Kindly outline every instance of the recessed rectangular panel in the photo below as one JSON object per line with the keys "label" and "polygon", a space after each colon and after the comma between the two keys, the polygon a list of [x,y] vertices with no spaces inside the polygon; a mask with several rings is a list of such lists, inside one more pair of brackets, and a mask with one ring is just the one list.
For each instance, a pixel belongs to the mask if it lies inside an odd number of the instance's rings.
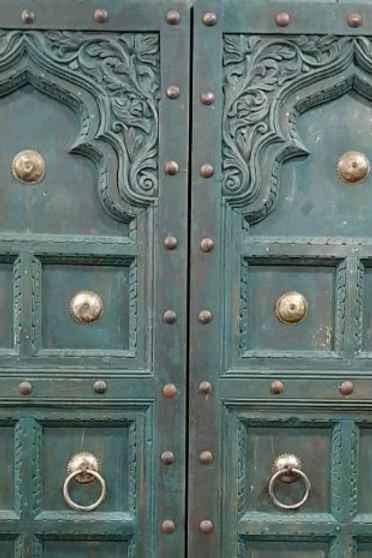
{"label": "recessed rectangular panel", "polygon": [[372,555],[372,542],[360,542],[358,545],[357,550],[356,557],[359,558],[370,558]]}
{"label": "recessed rectangular panel", "polygon": [[365,267],[364,270],[363,293],[364,294],[363,299],[363,350],[368,351],[368,352],[372,351],[372,267]]}
{"label": "recessed rectangular panel", "polygon": [[329,556],[328,551],[328,544],[320,542],[286,541],[253,541],[247,540],[243,546],[244,550],[241,558],[315,558],[326,558]]}
{"label": "recessed rectangular panel", "polygon": [[13,335],[14,329],[13,320],[14,322],[13,313],[13,303],[14,299],[13,290],[13,280],[17,281],[17,277],[13,278],[13,265],[10,263],[0,262],[0,313],[1,317],[0,324],[0,348],[10,348],[14,346]]}
{"label": "recessed rectangular panel", "polygon": [[372,514],[372,503],[370,495],[372,490],[372,428],[360,428],[359,433],[359,482],[358,491],[359,495],[358,500],[358,509],[359,513],[365,513]]}
{"label": "recessed rectangular panel", "polygon": [[[43,348],[56,349],[129,350],[131,345],[130,334],[130,322],[131,318],[130,297],[133,292],[131,288],[130,265],[61,265],[52,263],[43,265],[42,282],[42,328]],[[102,311],[94,320],[87,322],[83,315],[89,313],[89,308],[76,305],[74,314],[71,307],[72,300],[78,293],[89,293],[85,305],[98,303],[96,298],[92,299],[92,294],[98,296],[102,305]]]}
{"label": "recessed rectangular panel", "polygon": [[[243,262],[241,273],[241,348],[244,352],[251,351],[273,350],[278,351],[323,351],[332,350],[334,343],[335,283],[335,269],[331,267],[312,267],[308,266],[257,264],[253,261],[251,263]],[[303,318],[296,322],[287,323],[279,319],[277,305],[279,298],[293,292],[297,292],[306,299],[307,307]]]}
{"label": "recessed rectangular panel", "polygon": [[128,547],[129,545],[127,541],[113,541],[91,540],[82,541],[60,540],[48,540],[43,542],[43,558],[65,558],[69,556],[72,558],[125,558],[128,556]]}
{"label": "recessed rectangular panel", "polygon": [[[15,453],[15,445],[14,428],[11,426],[0,425],[0,462],[2,465],[0,499],[0,511],[2,511],[14,509],[14,500],[15,496],[14,489],[15,467],[15,461],[14,457]],[[19,475],[19,469],[15,474]],[[20,453],[18,451],[18,457],[20,457]],[[19,468],[19,459],[17,465]],[[2,554],[0,550],[0,555],[2,558]]]}
{"label": "recessed rectangular panel", "polygon": [[1,537],[0,540],[0,554],[1,558],[13,558],[16,556],[15,551],[15,540],[13,539],[9,539]]}

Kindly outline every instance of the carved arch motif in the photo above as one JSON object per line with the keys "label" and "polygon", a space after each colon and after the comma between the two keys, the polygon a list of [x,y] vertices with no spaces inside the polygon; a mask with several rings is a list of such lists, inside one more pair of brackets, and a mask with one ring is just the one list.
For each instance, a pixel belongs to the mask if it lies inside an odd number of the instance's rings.
{"label": "carved arch motif", "polygon": [[98,179],[98,194],[104,207],[115,220],[128,222],[137,215],[138,211],[154,202],[158,192],[158,107],[160,92],[160,70],[159,41],[157,33],[115,33],[16,31],[0,31],[0,96],[5,96],[28,82],[43,93],[55,98],[69,107],[80,117],[80,133],[71,149],[71,153],[78,153],[89,158],[96,164]]}
{"label": "carved arch motif", "polygon": [[279,181],[281,165],[288,159],[309,153],[297,134],[296,125],[298,116],[311,108],[341,96],[352,89],[372,101],[372,41],[365,37],[308,36],[282,37],[227,34],[224,38],[224,103],[223,126],[223,195],[231,206],[238,209],[251,224],[261,221],[274,210],[279,194],[280,185]]}

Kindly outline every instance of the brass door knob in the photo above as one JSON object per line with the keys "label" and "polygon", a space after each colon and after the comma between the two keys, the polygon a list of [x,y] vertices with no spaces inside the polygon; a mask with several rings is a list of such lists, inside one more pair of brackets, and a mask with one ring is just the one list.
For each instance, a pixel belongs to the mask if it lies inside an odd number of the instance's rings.
{"label": "brass door knob", "polygon": [[286,324],[293,324],[301,321],[306,317],[308,310],[308,303],[305,297],[300,293],[293,291],[282,294],[276,302],[275,307],[275,314],[279,321]]}
{"label": "brass door knob", "polygon": [[[99,507],[106,497],[106,482],[99,472],[99,466],[97,458],[93,454],[86,452],[82,452],[73,456],[69,461],[67,467],[67,476],[64,482],[63,489],[63,496],[66,503],[69,507],[75,510],[87,512],[93,511]],[[81,484],[88,484],[97,481],[100,485],[101,489],[99,497],[93,504],[86,506],[80,505],[71,498],[69,491],[70,484],[73,480]]]}
{"label": "brass door knob", "polygon": [[344,182],[350,184],[356,184],[364,180],[368,175],[370,171],[370,164],[368,158],[363,153],[355,151],[348,151],[341,156],[337,164],[337,176]]}
{"label": "brass door knob", "polygon": [[[282,454],[274,461],[273,468],[273,473],[269,481],[268,490],[270,496],[274,504],[279,508],[283,510],[294,510],[300,508],[305,504],[309,497],[311,489],[311,483],[307,475],[303,472],[301,460],[293,454]],[[292,504],[286,504],[279,500],[275,492],[276,485],[279,481],[283,483],[290,484],[301,480],[303,481],[305,490],[302,498],[298,501]]]}

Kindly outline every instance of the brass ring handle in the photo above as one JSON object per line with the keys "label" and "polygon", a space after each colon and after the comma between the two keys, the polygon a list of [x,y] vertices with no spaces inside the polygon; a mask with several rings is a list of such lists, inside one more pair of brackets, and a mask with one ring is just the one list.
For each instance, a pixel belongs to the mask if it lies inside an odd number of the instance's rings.
{"label": "brass ring handle", "polygon": [[[84,452],[83,452],[72,457],[67,468],[68,474],[64,482],[63,489],[63,496],[66,504],[71,508],[78,511],[89,512],[96,510],[104,500],[107,492],[105,480],[98,471],[98,463],[94,455]],[[86,506],[80,505],[71,498],[69,491],[69,487],[72,480],[75,480],[82,484],[87,484],[96,481],[100,484],[101,490],[99,497],[93,504]]]}
{"label": "brass ring handle", "polygon": [[[305,504],[309,497],[311,489],[311,483],[307,475],[301,470],[301,461],[296,456],[290,455],[283,455],[276,459],[273,468],[274,472],[270,479],[268,488],[269,494],[274,504],[279,508],[285,510],[297,510]],[[287,483],[291,483],[296,482],[300,479],[303,480],[305,489],[303,497],[298,501],[292,504],[285,504],[279,500],[275,493],[275,486],[278,480]]]}

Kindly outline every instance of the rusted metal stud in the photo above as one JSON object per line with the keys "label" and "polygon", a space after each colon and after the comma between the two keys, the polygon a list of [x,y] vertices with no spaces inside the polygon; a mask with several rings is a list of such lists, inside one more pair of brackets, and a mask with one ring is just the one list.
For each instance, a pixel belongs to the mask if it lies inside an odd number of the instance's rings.
{"label": "rusted metal stud", "polygon": [[275,15],[275,22],[277,26],[282,27],[286,27],[290,24],[291,20],[291,17],[289,13],[285,12],[280,12],[276,14]]}
{"label": "rusted metal stud", "polygon": [[22,381],[18,386],[18,391],[20,395],[26,396],[31,394],[33,388],[31,382],[27,381]]}
{"label": "rusted metal stud", "polygon": [[202,381],[199,385],[199,393],[206,397],[207,399],[212,393],[212,385],[210,382],[206,381]]}
{"label": "rusted metal stud", "polygon": [[101,380],[96,380],[93,387],[95,392],[98,394],[104,394],[107,390],[107,385],[105,381]]}
{"label": "rusted metal stud", "polygon": [[171,399],[174,398],[177,393],[177,389],[175,385],[173,384],[167,384],[163,386],[162,391],[163,396],[167,399]]}
{"label": "rusted metal stud", "polygon": [[203,238],[200,243],[200,247],[202,252],[207,253],[211,252],[213,250],[214,246],[214,242],[212,239],[208,238]]}
{"label": "rusted metal stud", "polygon": [[211,451],[207,450],[205,450],[201,452],[199,456],[199,460],[202,465],[208,465],[214,462],[214,457]]}
{"label": "rusted metal stud", "polygon": [[210,520],[204,520],[200,522],[199,527],[200,531],[204,534],[211,534],[214,530],[214,525],[212,521]]}
{"label": "rusted metal stud", "polygon": [[209,106],[214,104],[215,100],[215,96],[214,93],[210,92],[202,93],[200,99],[202,104],[207,105]]}
{"label": "rusted metal stud", "polygon": [[99,23],[103,23],[107,22],[108,18],[108,14],[107,10],[103,9],[96,9],[94,13],[94,18],[95,22]]}
{"label": "rusted metal stud", "polygon": [[168,450],[165,450],[161,455],[161,459],[162,463],[166,465],[170,465],[174,463],[175,461],[175,456],[173,452]]}
{"label": "rusted metal stud", "polygon": [[21,16],[22,22],[26,24],[30,24],[34,23],[35,19],[35,15],[33,11],[25,9],[24,11],[23,9]]}
{"label": "rusted metal stud", "polygon": [[208,310],[203,310],[199,313],[198,318],[199,322],[202,324],[206,324],[212,321],[213,317],[212,312],[211,312]]}
{"label": "rusted metal stud", "polygon": [[170,99],[177,99],[180,95],[180,89],[178,86],[174,85],[171,85],[167,87],[166,92],[166,96]]}
{"label": "rusted metal stud", "polygon": [[212,12],[207,12],[203,14],[202,19],[203,24],[209,27],[216,25],[217,21],[217,17],[216,13]]}
{"label": "rusted metal stud", "polygon": [[271,390],[272,394],[281,394],[284,390],[284,386],[282,382],[278,380],[273,380],[271,386]]}
{"label": "rusted metal stud", "polygon": [[176,322],[177,318],[177,317],[176,313],[172,310],[166,310],[163,315],[163,321],[168,324],[173,324]]}
{"label": "rusted metal stud", "polygon": [[161,529],[162,533],[166,534],[170,534],[174,532],[176,529],[176,525],[174,521],[172,520],[163,520],[161,524]]}
{"label": "rusted metal stud", "polygon": [[357,13],[352,13],[347,16],[347,23],[349,27],[356,28],[362,26],[363,22],[363,19],[361,15]]}
{"label": "rusted metal stud", "polygon": [[167,161],[164,166],[164,170],[167,175],[169,175],[173,176],[179,173],[179,166],[177,162],[175,161]]}
{"label": "rusted metal stud", "polygon": [[176,237],[168,234],[164,240],[164,247],[168,250],[174,250],[177,246],[177,239]]}
{"label": "rusted metal stud", "polygon": [[171,25],[177,25],[180,23],[181,19],[180,13],[176,10],[172,9],[173,10],[169,10],[166,15],[166,22]]}
{"label": "rusted metal stud", "polygon": [[204,178],[208,178],[214,175],[214,169],[212,165],[208,164],[203,164],[200,168],[200,175]]}
{"label": "rusted metal stud", "polygon": [[348,380],[347,380],[343,382],[342,383],[339,388],[340,392],[344,397],[353,393],[354,387],[352,381]]}

